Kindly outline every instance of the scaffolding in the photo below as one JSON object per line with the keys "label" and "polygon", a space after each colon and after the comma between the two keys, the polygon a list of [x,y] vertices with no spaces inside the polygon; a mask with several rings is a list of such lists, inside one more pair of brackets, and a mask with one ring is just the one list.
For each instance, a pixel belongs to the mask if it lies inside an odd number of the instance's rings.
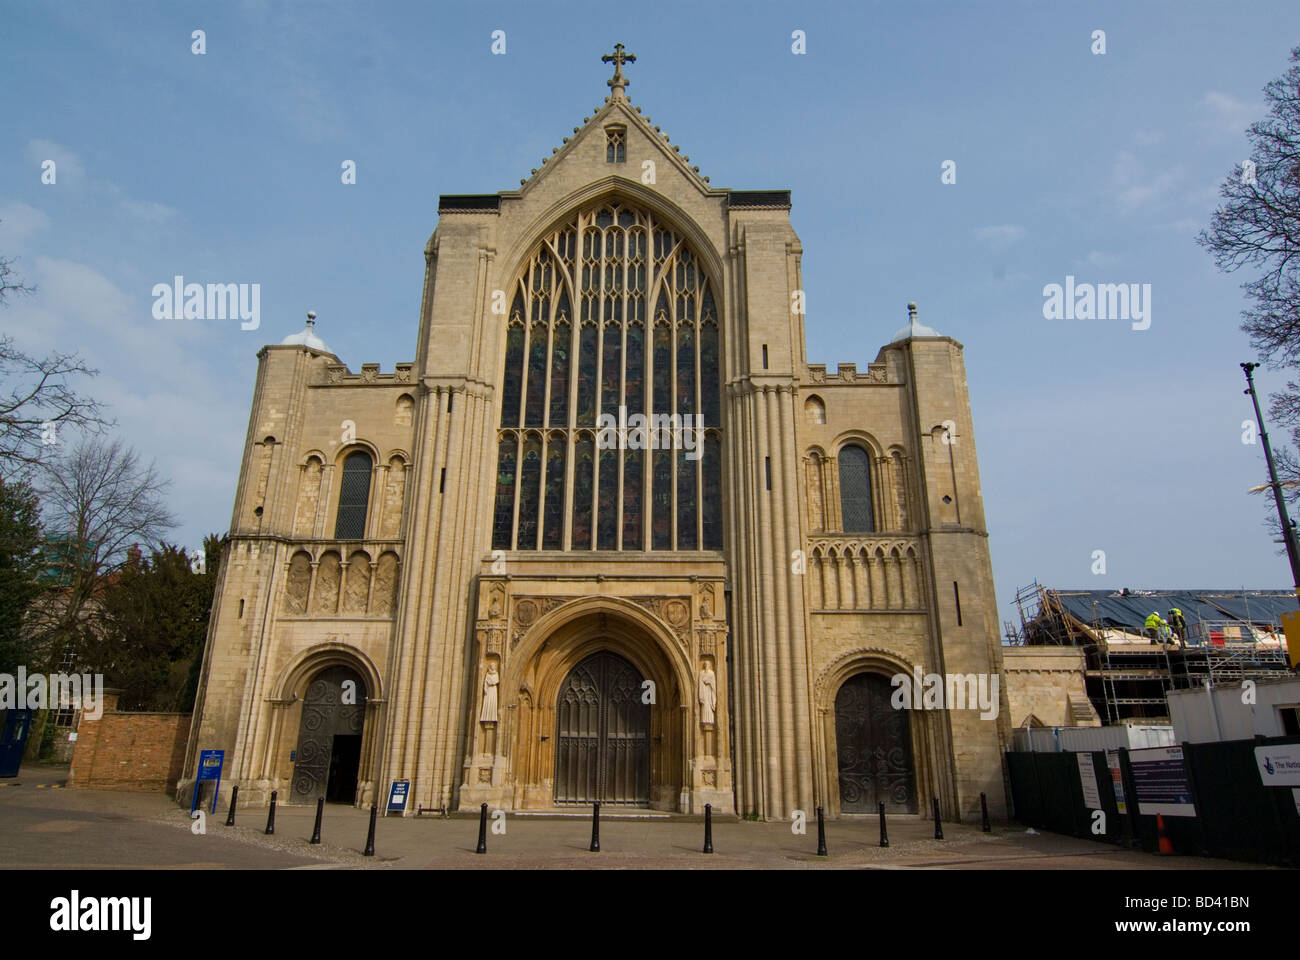
{"label": "scaffolding", "polygon": [[[1061,645],[1081,648],[1085,658],[1085,684],[1090,702],[1105,725],[1170,722],[1167,695],[1172,690],[1274,678],[1290,669],[1285,641],[1278,623],[1269,615],[1266,603],[1252,611],[1246,591],[1230,599],[1243,603],[1245,618],[1217,619],[1189,618],[1185,636],[1154,637],[1137,624],[1119,624],[1098,614],[1098,603],[1106,603],[1105,595],[1097,591],[1091,601],[1092,616],[1086,621],[1068,609],[1059,592],[1034,582],[1017,590],[1014,599],[1020,618],[1019,626],[1007,621],[1005,628],[1009,645]],[[1208,592],[1196,596],[1199,608],[1227,613],[1233,607],[1224,605],[1225,594]],[[1157,600],[1170,597],[1169,591],[1131,592],[1109,596]],[[1071,592],[1072,604],[1078,612],[1082,597]]]}

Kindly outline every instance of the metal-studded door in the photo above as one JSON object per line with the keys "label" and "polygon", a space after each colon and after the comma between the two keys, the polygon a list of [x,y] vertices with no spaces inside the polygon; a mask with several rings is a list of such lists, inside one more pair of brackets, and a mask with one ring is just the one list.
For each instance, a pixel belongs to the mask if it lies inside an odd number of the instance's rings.
{"label": "metal-studded door", "polygon": [[864,673],[850,678],[842,686],[835,700],[835,723],[841,811],[847,813],[877,813],[879,802],[884,802],[888,812],[917,813],[916,789],[910,731],[910,711],[893,709],[891,702],[892,688],[888,678],[880,674]]}
{"label": "metal-studded door", "polygon": [[[308,686],[303,704],[299,738],[290,799],[296,803],[311,803],[327,792],[332,759],[337,772],[341,755],[347,759],[363,730],[366,690],[363,679],[354,671],[341,665],[320,671]],[[343,800],[355,794],[355,782],[335,790],[330,798]],[[355,781],[356,772],[348,771]]]}

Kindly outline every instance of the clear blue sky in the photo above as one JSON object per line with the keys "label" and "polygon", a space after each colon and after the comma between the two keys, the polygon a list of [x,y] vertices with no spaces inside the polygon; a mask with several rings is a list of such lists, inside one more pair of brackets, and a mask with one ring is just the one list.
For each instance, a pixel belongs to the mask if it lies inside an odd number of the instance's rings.
{"label": "clear blue sky", "polygon": [[[810,361],[868,363],[918,301],[923,321],[964,343],[1001,617],[1015,588],[1029,581],[1088,587],[1287,586],[1288,570],[1263,524],[1268,501],[1245,491],[1265,478],[1261,448],[1241,444],[1241,422],[1252,415],[1237,362],[1253,358],[1239,327],[1241,277],[1220,275],[1193,239],[1215,206],[1218,182],[1246,155],[1245,125],[1263,115],[1261,87],[1288,67],[1288,48],[1300,42],[1300,5],[1290,2],[878,4],[692,3],[19,3],[0,2],[0,89],[5,90],[5,136],[0,141],[0,246],[40,292],[0,313],[0,325],[31,352],[77,348],[103,371],[90,390],[109,403],[124,436],[172,476],[182,544],[228,528],[259,347],[300,329],[306,309],[318,311],[321,335],[351,368],[414,358],[425,242],[436,224],[437,195],[513,189],[608,93],[599,56],[621,40],[638,56],[629,93],[719,187],[792,189],[792,221],[803,242]],[[262,328],[242,332],[237,322],[154,320],[150,288],[179,274],[198,282],[260,282]],[[1119,320],[1043,320],[1043,286],[1077,280],[1152,284],[1152,327],[1142,332]],[[42,160],[57,160],[58,184],[41,184]],[[340,184],[342,161],[357,162],[357,185]],[[507,54],[491,54],[491,31],[506,30]],[[1092,551],[1106,550],[1107,575],[1092,575]],[[206,55],[191,54],[192,30],[206,31]],[[940,183],[943,161],[957,162],[957,184]],[[1106,55],[1091,54],[1094,29],[1106,30]],[[791,53],[793,30],[806,31],[807,54]]]}

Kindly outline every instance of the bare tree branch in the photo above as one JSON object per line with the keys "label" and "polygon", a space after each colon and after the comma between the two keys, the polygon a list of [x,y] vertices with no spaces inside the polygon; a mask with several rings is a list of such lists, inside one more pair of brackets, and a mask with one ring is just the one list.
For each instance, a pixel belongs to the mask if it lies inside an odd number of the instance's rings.
{"label": "bare tree branch", "polygon": [[69,650],[84,651],[104,636],[101,600],[106,585],[129,560],[131,548],[138,543],[148,549],[159,545],[163,535],[177,524],[163,500],[169,483],[160,477],[154,464],[142,465],[138,453],[118,440],[85,437],[42,471],[41,501],[45,516],[47,568],[56,575],[58,587],[51,601],[33,614],[30,622],[39,647],[48,659]]}

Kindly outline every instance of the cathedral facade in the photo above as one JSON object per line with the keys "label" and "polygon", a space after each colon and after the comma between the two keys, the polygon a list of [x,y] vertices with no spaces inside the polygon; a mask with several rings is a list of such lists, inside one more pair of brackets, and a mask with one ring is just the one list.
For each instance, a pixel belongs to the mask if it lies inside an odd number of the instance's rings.
{"label": "cathedral facade", "polygon": [[800,243],[790,223],[790,191],[715,188],[627,96],[620,45],[607,99],[516,191],[443,197],[428,245],[416,358],[384,373],[372,362],[353,372],[308,328],[261,351],[227,554],[223,558],[180,797],[188,798],[200,749],[226,750],[226,782],[240,785],[240,802],[313,802],[317,797],[385,808],[393,781],[410,781],[406,810],[547,810],[591,803],[781,819],[822,806],[830,816],[887,810],[928,814],[936,797],[946,818],[977,818],[982,791],[995,815],[1004,810],[1005,712],[920,703],[898,710],[891,677],[1000,677],[1001,661],[990,559],[961,344],[911,318],[865,369],[807,363]]}

